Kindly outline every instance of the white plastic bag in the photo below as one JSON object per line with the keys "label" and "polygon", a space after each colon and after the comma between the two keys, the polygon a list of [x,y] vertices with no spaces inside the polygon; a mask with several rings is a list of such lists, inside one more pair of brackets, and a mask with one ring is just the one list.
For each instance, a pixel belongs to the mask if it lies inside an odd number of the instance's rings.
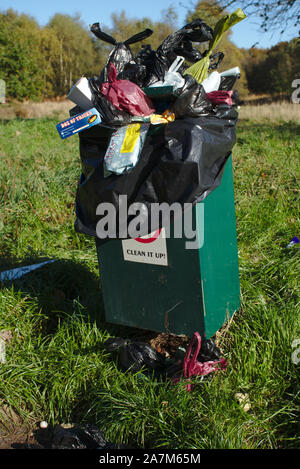
{"label": "white plastic bag", "polygon": [[206,93],[211,93],[209,92],[217,91],[219,88],[221,80],[221,77],[219,73],[220,72],[214,71],[201,83]]}
{"label": "white plastic bag", "polygon": [[92,92],[89,83],[88,79],[85,77],[81,77],[73,86],[67,96],[67,98],[76,104],[84,111],[94,107],[93,102]]}
{"label": "white plastic bag", "polygon": [[235,67],[220,73],[216,71],[214,71],[201,83],[204,88],[206,93],[208,93],[219,90],[221,82],[221,77],[237,77],[240,75],[240,71],[239,67]]}
{"label": "white plastic bag", "polygon": [[173,86],[174,91],[184,86],[185,82],[184,78],[177,71],[180,67],[184,61],[184,57],[180,56],[178,56],[174,61],[167,72],[166,71],[165,77],[163,81],[158,81],[152,84],[151,87],[166,86]]}
{"label": "white plastic bag", "polygon": [[229,76],[233,76],[240,75],[240,70],[238,66],[237,66],[233,68],[232,68],[220,73],[221,76],[225,77]]}

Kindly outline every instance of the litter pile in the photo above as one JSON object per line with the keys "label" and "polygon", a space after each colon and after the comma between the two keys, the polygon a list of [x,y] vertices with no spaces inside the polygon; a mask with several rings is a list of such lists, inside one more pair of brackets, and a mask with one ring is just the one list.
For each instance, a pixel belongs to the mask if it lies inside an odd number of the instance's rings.
{"label": "litter pile", "polygon": [[94,449],[107,451],[115,449],[125,449],[125,445],[118,445],[106,440],[102,431],[99,427],[93,424],[63,424],[52,426],[45,421],[41,421],[38,426],[33,432],[30,439],[23,443],[12,444],[15,449]]}
{"label": "litter pile", "polygon": [[56,426],[53,432],[51,446],[52,449],[117,449],[118,446],[106,441],[102,433],[99,428],[94,425],[87,424],[84,426],[71,426],[71,428],[65,428],[62,426]]}
{"label": "litter pile", "polygon": [[186,342],[186,340],[179,336],[173,336],[183,343],[175,349],[171,357],[165,350],[163,353],[156,351],[161,348],[158,340],[152,340],[150,346],[147,342],[132,341],[128,339],[118,338],[111,338],[105,341],[104,346],[107,351],[113,354],[118,354],[117,361],[120,368],[124,371],[130,371],[134,373],[142,370],[146,375],[149,374],[159,379],[173,379],[174,384],[178,382],[183,378],[187,380],[188,383],[186,387],[188,391],[192,391],[192,384],[189,382],[191,377],[200,376],[205,376],[213,372],[226,369],[227,363],[225,359],[221,357],[220,351],[212,339],[202,339],[199,333],[195,332],[191,340]]}
{"label": "litter pile", "polygon": [[[77,190],[75,229],[79,232],[96,237],[110,237],[107,232],[96,226],[104,215],[97,214],[97,207],[102,203],[111,203],[116,211],[116,228],[113,237],[126,237],[119,215],[122,209],[119,195],[126,196],[128,206],[136,202],[143,204],[148,209],[139,217],[141,234],[145,235],[162,226],[155,226],[149,215],[149,209],[152,203],[180,203],[184,209],[185,202],[195,204],[203,199],[220,184],[226,162],[236,141],[235,128],[238,116],[234,104],[234,85],[241,75],[238,66],[220,73],[216,70],[225,55],[221,52],[213,52],[225,32],[234,25],[245,18],[245,14],[240,9],[220,19],[213,30],[200,17],[168,36],[155,51],[149,44],[144,44],[134,57],[129,45],[148,38],[154,32],[148,28],[121,43],[101,30],[99,23],[94,23],[90,28],[93,34],[99,39],[114,46],[99,76],[81,78],[71,89],[68,98],[77,105],[70,112],[70,118],[58,124],[57,129],[63,139],[79,132],[82,172]],[[202,52],[193,43],[208,44],[208,49]]]}

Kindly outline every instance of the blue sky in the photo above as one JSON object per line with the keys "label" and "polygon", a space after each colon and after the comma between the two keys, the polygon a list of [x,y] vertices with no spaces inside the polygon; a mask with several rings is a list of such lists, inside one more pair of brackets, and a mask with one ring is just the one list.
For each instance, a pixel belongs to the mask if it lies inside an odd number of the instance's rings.
{"label": "blue sky", "polygon": [[[1,0],[0,10],[5,10],[9,8],[29,14],[35,18],[40,25],[45,25],[55,13],[61,13],[73,15],[75,13],[80,13],[82,20],[88,25],[95,22],[111,27],[111,13],[124,10],[129,18],[136,18],[149,17],[155,21],[160,19],[162,10],[168,8],[171,4],[176,7],[179,19],[179,27],[184,26],[187,9],[183,5],[189,6],[196,1],[188,0],[147,0],[143,2],[142,0],[129,0],[125,1],[119,0],[88,0],[84,2],[81,0],[53,0],[44,2],[40,0]],[[270,47],[280,41],[289,40],[297,35],[297,28],[292,28],[286,33],[281,36],[279,33],[262,33],[258,31],[258,18],[247,18],[237,25],[232,28],[232,40],[237,46],[248,48],[258,42],[258,47]]]}

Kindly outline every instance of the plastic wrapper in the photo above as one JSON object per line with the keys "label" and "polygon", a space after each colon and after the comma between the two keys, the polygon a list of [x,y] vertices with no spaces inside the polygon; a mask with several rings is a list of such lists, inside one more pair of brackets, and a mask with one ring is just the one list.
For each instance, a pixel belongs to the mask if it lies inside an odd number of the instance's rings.
{"label": "plastic wrapper", "polygon": [[95,23],[90,26],[91,32],[99,39],[100,39],[115,46],[109,55],[105,66],[101,73],[100,78],[100,82],[107,82],[110,66],[112,63],[116,68],[118,74],[124,70],[124,66],[132,60],[133,58],[132,52],[130,48],[130,45],[143,40],[147,38],[154,33],[152,30],[148,28],[143,31],[132,36],[123,42],[119,43],[111,36],[101,30],[99,23]]}
{"label": "plastic wrapper", "polygon": [[[184,358],[183,370],[185,378],[189,379],[194,376],[204,376],[216,371],[220,370],[225,370],[227,366],[227,362],[224,358],[220,358],[218,349],[213,346],[213,343],[206,343],[203,348],[200,334],[196,331],[193,336]],[[191,391],[193,385],[189,383],[186,390]]]}
{"label": "plastic wrapper", "polygon": [[95,107],[100,114],[102,118],[102,122],[113,126],[117,126],[128,125],[131,121],[132,116],[128,112],[117,109],[106,97],[102,95],[100,91],[101,81],[96,77],[92,77],[89,81],[92,90],[93,98],[93,102]]}
{"label": "plastic wrapper", "polygon": [[234,75],[230,76],[221,76],[221,80],[219,88],[219,90],[228,90],[226,91],[232,90],[236,83],[239,78],[239,76],[237,75]]}
{"label": "plastic wrapper", "polygon": [[178,56],[174,61],[170,68],[169,69],[166,73],[163,81],[158,81],[154,83],[151,85],[152,87],[163,86],[171,86],[174,91],[178,89],[183,87],[185,82],[184,79],[181,74],[176,71],[181,67],[181,66],[184,61],[184,57]]}
{"label": "plastic wrapper", "polygon": [[228,91],[222,90],[217,90],[219,91],[214,91],[206,94],[206,96],[207,100],[211,102],[213,105],[226,104],[230,105],[231,107],[233,104],[232,98],[233,92],[233,90]]}
{"label": "plastic wrapper", "polygon": [[115,66],[111,63],[109,73],[109,81],[101,84],[100,91],[118,110],[124,111],[137,116],[148,116],[156,112],[150,100],[138,85],[127,80],[117,80],[117,72]]}
{"label": "plastic wrapper", "polygon": [[297,236],[296,236],[294,237],[293,237],[287,245],[286,248],[290,248],[297,244],[299,244],[300,242]]}
{"label": "plastic wrapper", "polygon": [[235,127],[237,120],[237,113],[235,109],[227,105],[221,105],[207,115],[202,115],[198,117],[178,119],[166,125],[150,126],[138,163],[129,174],[104,176],[104,157],[113,130],[98,126],[81,132],[79,136],[82,171],[76,194],[76,214],[75,229],[79,232],[92,236],[97,237],[96,226],[101,217],[95,213],[99,203],[109,202],[114,206],[116,213],[116,238],[124,236],[118,222],[120,207],[119,194],[126,195],[128,206],[135,202],[140,202],[147,208],[148,212],[140,218],[143,226],[140,232],[141,237],[162,226],[153,226],[150,214],[152,203],[166,203],[170,204],[177,202],[181,204],[188,203],[195,204],[203,199],[220,184],[227,159],[230,155],[236,139]]}
{"label": "plastic wrapper", "polygon": [[216,71],[214,71],[201,83],[206,93],[207,93],[218,90],[220,85],[221,79],[221,78],[220,74]]}
{"label": "plastic wrapper", "polygon": [[232,90],[236,82],[240,77],[240,71],[239,67],[235,67],[233,68],[225,71],[221,73],[220,74],[221,80],[219,88],[221,90],[228,90],[226,91]]}
{"label": "plastic wrapper", "polygon": [[144,342],[136,342],[128,339],[116,338],[110,338],[103,344],[107,351],[112,352],[118,351],[119,355],[119,365],[124,371],[129,370],[133,372],[136,372],[140,370],[144,367],[151,370],[160,371],[164,369],[165,360],[163,355],[162,355],[155,350],[148,344]]}
{"label": "plastic wrapper", "polygon": [[219,349],[213,341],[212,339],[207,339],[203,338],[202,340],[201,338],[201,345],[197,360],[201,362],[213,361],[217,361],[221,358],[221,354]]}
{"label": "plastic wrapper", "polygon": [[123,126],[115,131],[113,133],[110,140],[104,159],[106,169],[110,175],[110,173],[123,174],[132,170],[137,163],[149,128],[150,124],[146,123],[141,124],[137,123],[135,124],[130,124],[127,126]]}

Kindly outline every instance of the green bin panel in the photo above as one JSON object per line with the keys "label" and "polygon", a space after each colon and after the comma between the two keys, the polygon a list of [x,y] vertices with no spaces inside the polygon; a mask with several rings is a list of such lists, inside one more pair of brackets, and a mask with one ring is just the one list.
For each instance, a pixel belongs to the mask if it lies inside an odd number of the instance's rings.
{"label": "green bin panel", "polygon": [[101,283],[107,322],[160,332],[170,332],[178,335],[183,334],[190,336],[196,331],[208,338],[215,334],[240,306],[240,293],[238,267],[238,259],[232,169],[232,161],[231,156],[226,164],[221,185],[193,208],[193,217],[200,241],[204,237],[204,244],[197,249],[185,249],[185,243],[190,240],[184,238],[176,238],[172,235],[166,239],[167,265],[158,265],[124,260],[122,240],[110,240],[106,242],[96,241]]}

